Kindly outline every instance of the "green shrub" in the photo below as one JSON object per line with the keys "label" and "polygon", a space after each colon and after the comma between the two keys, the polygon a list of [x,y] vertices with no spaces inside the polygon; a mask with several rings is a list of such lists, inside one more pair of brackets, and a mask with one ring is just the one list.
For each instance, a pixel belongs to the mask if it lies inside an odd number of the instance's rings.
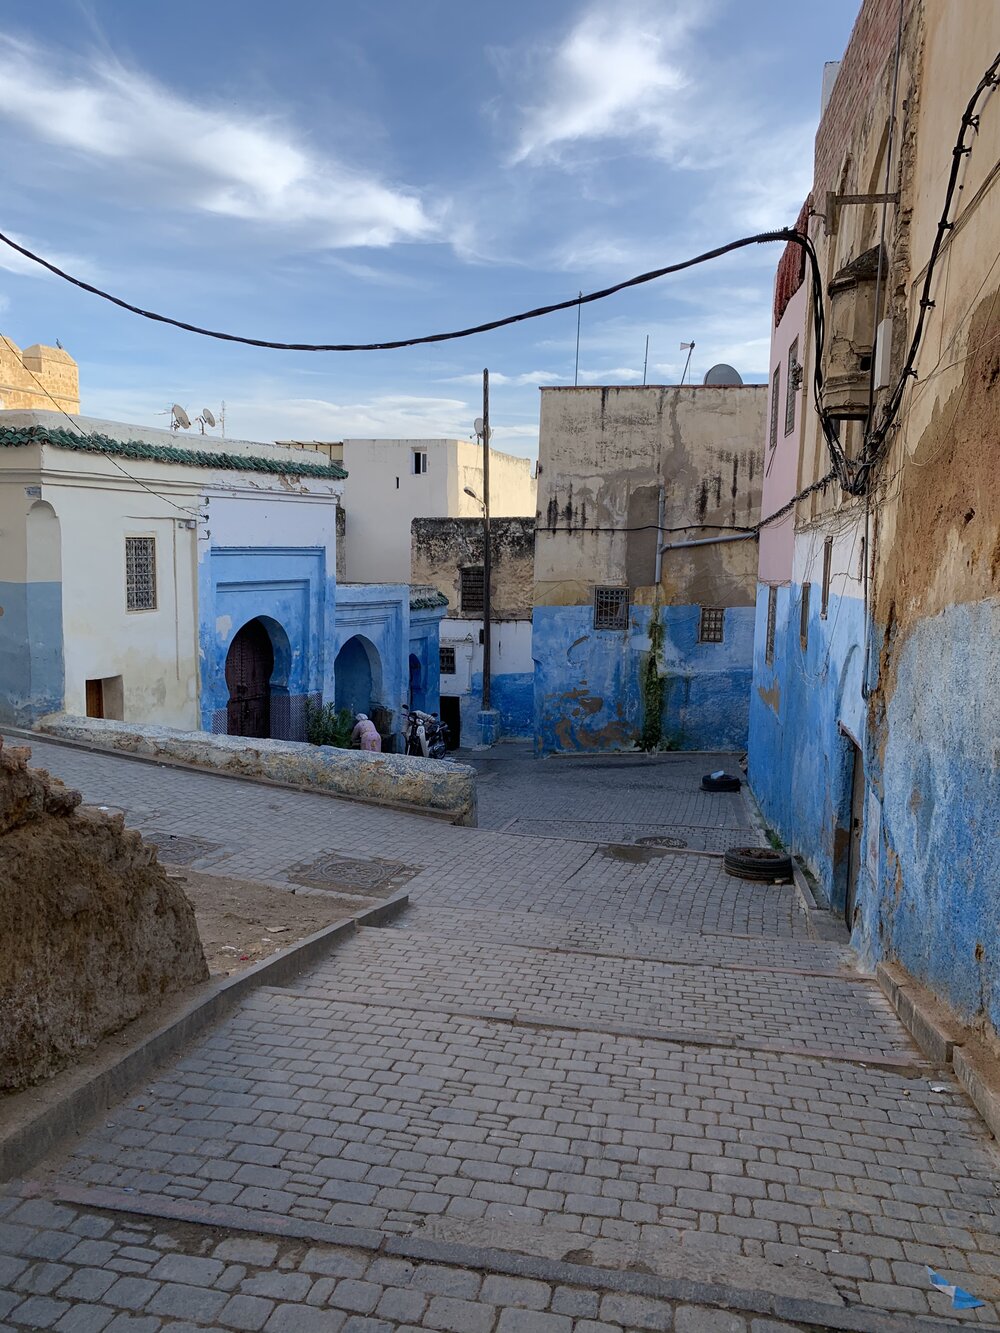
{"label": "green shrub", "polygon": [[354,716],[349,709],[343,708],[338,711],[333,703],[316,705],[307,699],[305,706],[306,739],[315,745],[327,745],[342,748],[351,748],[351,734],[355,725]]}

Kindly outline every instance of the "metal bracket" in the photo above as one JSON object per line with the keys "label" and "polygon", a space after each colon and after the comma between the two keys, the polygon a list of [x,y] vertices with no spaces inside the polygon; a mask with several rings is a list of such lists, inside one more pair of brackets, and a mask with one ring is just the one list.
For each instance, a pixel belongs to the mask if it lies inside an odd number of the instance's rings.
{"label": "metal bracket", "polygon": [[863,204],[897,204],[899,200],[899,192],[863,194],[839,194],[829,190],[826,195],[826,204],[824,218],[826,235],[835,235],[838,229],[839,212],[840,206]]}

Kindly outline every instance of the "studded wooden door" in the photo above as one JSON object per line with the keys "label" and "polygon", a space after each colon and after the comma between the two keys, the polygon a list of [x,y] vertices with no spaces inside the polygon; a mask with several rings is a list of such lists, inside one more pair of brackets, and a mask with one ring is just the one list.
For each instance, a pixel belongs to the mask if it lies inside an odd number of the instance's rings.
{"label": "studded wooden door", "polygon": [[268,738],[270,730],[270,680],[274,667],[273,647],[266,629],[258,619],[245,624],[233,640],[227,656],[225,673],[229,694],[227,709],[227,734],[261,738]]}

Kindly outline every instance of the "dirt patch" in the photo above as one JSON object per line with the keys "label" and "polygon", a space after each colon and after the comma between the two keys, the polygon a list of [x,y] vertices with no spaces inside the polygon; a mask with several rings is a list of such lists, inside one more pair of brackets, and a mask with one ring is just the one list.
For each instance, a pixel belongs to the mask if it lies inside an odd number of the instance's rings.
{"label": "dirt patch", "polygon": [[252,966],[273,954],[330,925],[355,915],[364,905],[353,899],[325,893],[304,895],[296,891],[249,880],[170,867],[167,875],[180,886],[192,904],[206,959],[212,975],[230,975]]}

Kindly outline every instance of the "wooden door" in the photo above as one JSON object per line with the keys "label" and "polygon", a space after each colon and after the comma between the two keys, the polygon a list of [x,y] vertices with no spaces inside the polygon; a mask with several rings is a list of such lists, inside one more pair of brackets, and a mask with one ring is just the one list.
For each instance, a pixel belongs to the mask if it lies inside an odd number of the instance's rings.
{"label": "wooden door", "polygon": [[270,680],[274,666],[273,648],[267,630],[258,619],[245,624],[233,640],[226,659],[225,675],[230,697],[227,706],[227,734],[261,738],[268,738],[270,729]]}
{"label": "wooden door", "polygon": [[862,835],[864,812],[865,789],[863,757],[859,747],[852,742],[851,747],[853,760],[850,822],[850,833],[848,845],[848,868],[845,904],[845,922],[849,930],[853,928],[853,920],[857,903],[858,888],[862,857]]}
{"label": "wooden door", "polygon": [[104,718],[105,714],[104,707],[103,679],[86,679],[86,716],[94,718]]}

